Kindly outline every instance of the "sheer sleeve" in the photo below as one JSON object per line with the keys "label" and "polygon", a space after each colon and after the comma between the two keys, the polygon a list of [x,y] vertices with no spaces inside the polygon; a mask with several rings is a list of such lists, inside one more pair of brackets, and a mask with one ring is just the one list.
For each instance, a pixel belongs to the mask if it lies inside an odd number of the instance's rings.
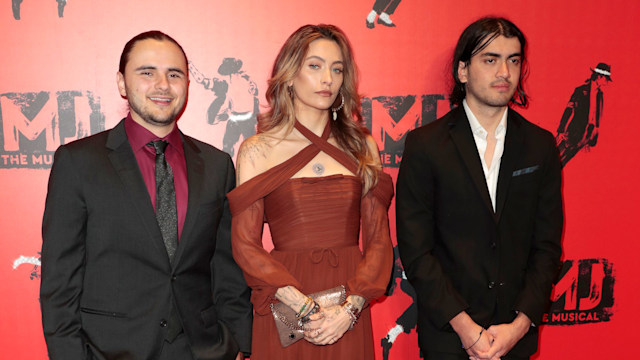
{"label": "sheer sleeve", "polygon": [[361,203],[361,219],[363,258],[356,269],[356,276],[347,282],[348,293],[364,297],[368,302],[383,295],[389,281],[393,263],[393,248],[390,235],[388,216],[388,210],[393,194],[393,185],[390,175],[380,172],[378,184],[363,197]]}
{"label": "sheer sleeve", "polygon": [[270,254],[262,246],[262,233],[264,221],[264,200],[261,198],[238,213],[233,213],[231,232],[233,256],[237,264],[241,267],[248,285],[252,288],[251,300],[257,313],[261,315],[268,314],[270,310],[269,305],[275,298],[275,293],[278,288],[290,285],[301,289],[299,282],[287,270],[281,263],[272,258]]}

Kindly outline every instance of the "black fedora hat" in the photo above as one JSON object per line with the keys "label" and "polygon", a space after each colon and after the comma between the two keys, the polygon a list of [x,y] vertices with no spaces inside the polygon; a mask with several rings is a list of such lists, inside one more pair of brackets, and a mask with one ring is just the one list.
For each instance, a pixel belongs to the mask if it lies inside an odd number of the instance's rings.
{"label": "black fedora hat", "polygon": [[611,66],[605,63],[600,63],[595,67],[590,70],[596,73],[597,73],[606,77],[608,81],[612,81],[611,76]]}

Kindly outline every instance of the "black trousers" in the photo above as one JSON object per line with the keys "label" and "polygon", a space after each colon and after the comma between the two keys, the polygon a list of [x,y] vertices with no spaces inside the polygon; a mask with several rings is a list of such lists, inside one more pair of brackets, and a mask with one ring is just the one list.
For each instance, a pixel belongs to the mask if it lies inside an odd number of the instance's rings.
{"label": "black trousers", "polygon": [[387,13],[389,15],[393,14],[395,10],[399,4],[401,0],[376,0],[373,6],[373,10],[374,10],[379,14],[383,12]]}

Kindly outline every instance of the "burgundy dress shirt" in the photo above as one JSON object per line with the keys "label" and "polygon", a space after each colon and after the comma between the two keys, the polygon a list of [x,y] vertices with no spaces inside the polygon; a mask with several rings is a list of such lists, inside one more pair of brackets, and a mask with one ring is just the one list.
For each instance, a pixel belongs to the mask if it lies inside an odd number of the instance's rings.
{"label": "burgundy dress shirt", "polygon": [[168,141],[169,145],[165,151],[165,156],[167,161],[171,167],[173,173],[175,190],[178,221],[178,235],[180,239],[186,215],[188,199],[188,187],[186,165],[182,139],[179,131],[176,125],[172,131],[165,137],[159,138],[148,130],[133,120],[129,114],[125,120],[125,128],[128,139],[137,161],[141,173],[148,191],[154,210],[156,202],[155,165],[155,152],[153,148],[147,145],[150,141],[161,140]]}

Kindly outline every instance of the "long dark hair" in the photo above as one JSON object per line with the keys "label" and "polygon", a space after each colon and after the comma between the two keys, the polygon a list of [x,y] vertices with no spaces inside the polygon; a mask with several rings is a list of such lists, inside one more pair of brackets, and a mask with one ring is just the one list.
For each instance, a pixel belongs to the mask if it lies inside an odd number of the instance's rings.
{"label": "long dark hair", "polygon": [[528,96],[524,90],[524,80],[528,72],[525,53],[526,49],[526,40],[524,35],[517,26],[507,19],[499,17],[485,17],[476,21],[470,25],[464,30],[459,39],[455,49],[452,61],[452,67],[453,83],[450,95],[450,106],[460,106],[463,100],[466,96],[465,84],[461,82],[458,76],[458,70],[460,62],[469,65],[471,58],[482,50],[487,46],[497,37],[501,35],[508,38],[517,37],[521,46],[521,68],[518,86],[511,101],[513,103],[525,107],[528,105]]}

